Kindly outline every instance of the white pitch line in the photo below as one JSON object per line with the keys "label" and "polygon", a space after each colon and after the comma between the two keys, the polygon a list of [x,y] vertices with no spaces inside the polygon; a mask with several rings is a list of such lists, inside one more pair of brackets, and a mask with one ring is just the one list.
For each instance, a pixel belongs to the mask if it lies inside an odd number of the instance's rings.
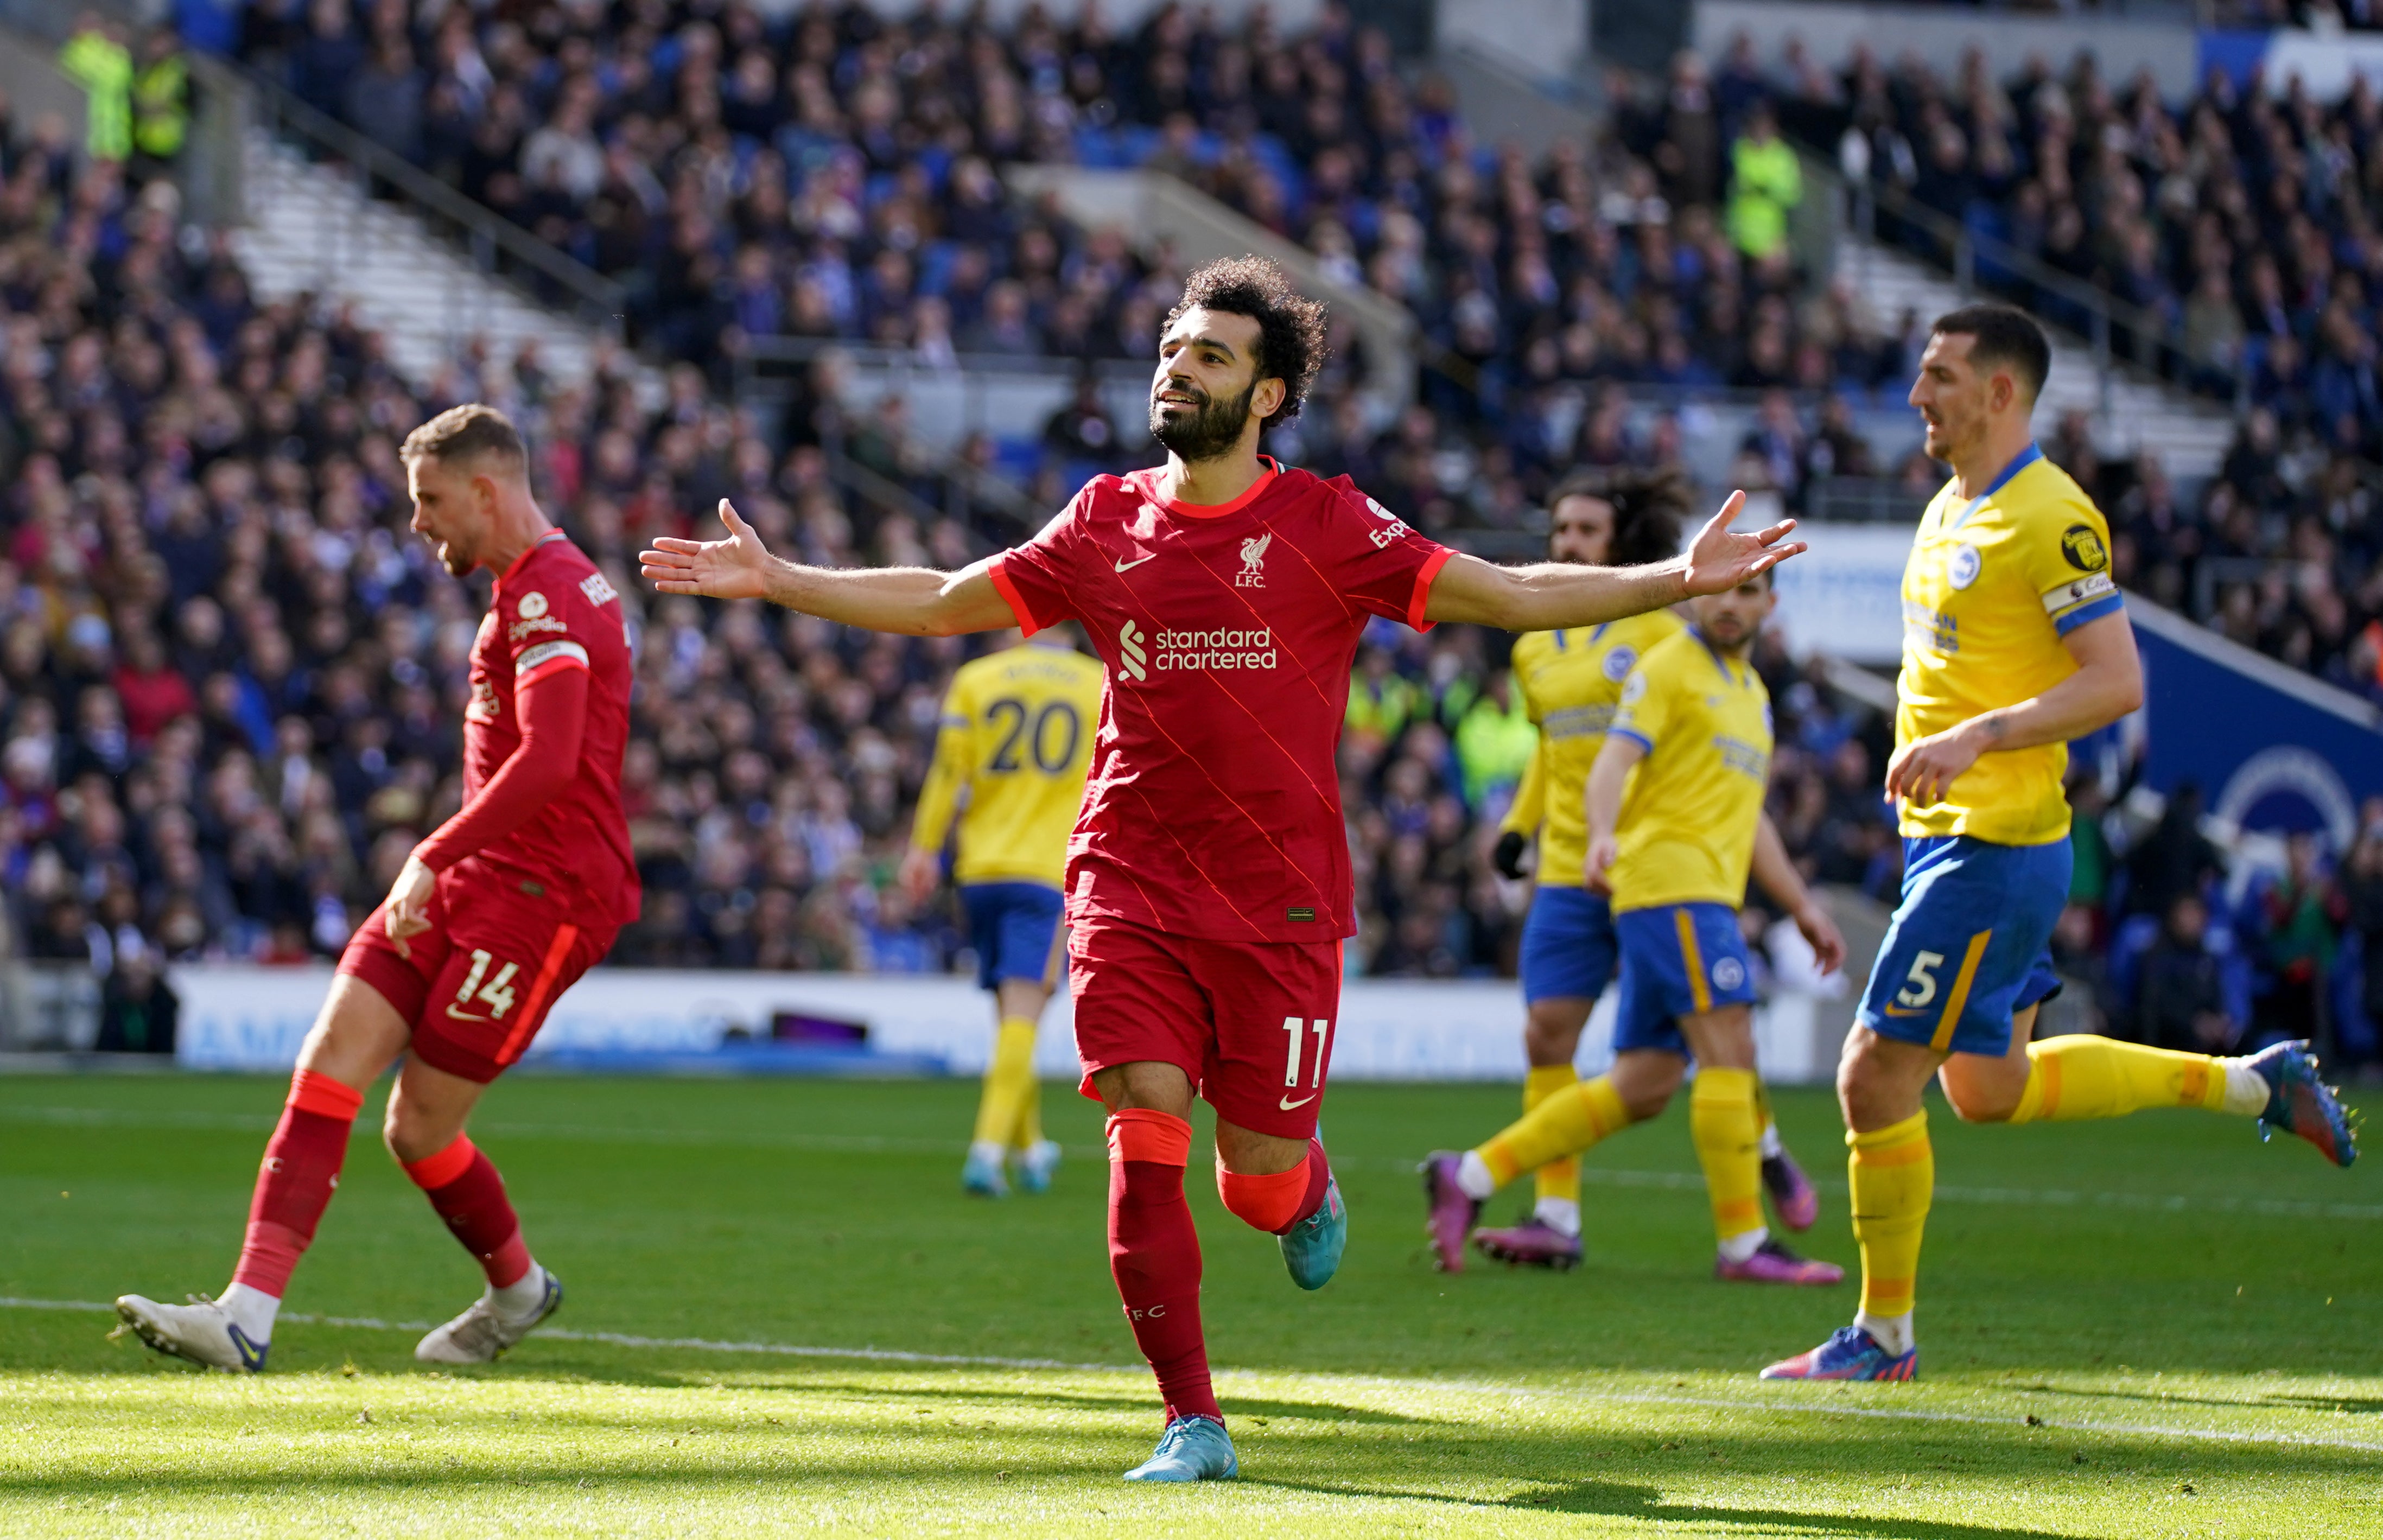
{"label": "white pitch line", "polygon": [[[1344,1386],[1577,1401],[1595,1404],[1678,1407],[1751,1413],[1912,1421],[2008,1429],[2015,1419],[1938,1410],[1809,1405],[1790,1400],[1751,1400],[1634,1392],[1583,1390],[1479,1381],[1457,1381],[1226,1368],[1216,1373],[1223,1378],[1290,1381],[1325,1387]],[[615,1333],[542,1329],[536,1335],[552,1340],[605,1344],[636,1349],[690,1350],[800,1358],[1107,1374],[1137,1374],[1142,1367],[990,1355],[945,1354],[872,1348],[846,1348],[689,1337],[653,1337]],[[2043,1419],[2033,1425],[2048,1431],[2204,1442],[2266,1445],[2383,1453],[2383,1443],[2275,1432],[2178,1427],[2079,1420]],[[430,1324],[288,1312],[280,1320],[343,1328],[412,1332],[428,1330]],[[0,1297],[0,1308],[114,1313],[113,1304]]]}
{"label": "white pitch line", "polygon": [[[475,1125],[475,1132],[501,1138],[679,1146],[804,1150],[833,1152],[960,1154],[967,1149],[965,1141],[890,1136],[725,1132],[693,1128],[642,1128],[561,1124],[489,1122]],[[2383,1206],[2207,1194],[2175,1194],[1983,1188],[1941,1183],[1932,1190],[1935,1201],[2000,1206],[2095,1207],[2157,1213],[2229,1214],[2372,1222],[2383,1221]],[[256,1115],[191,1112],[127,1113],[107,1109],[0,1105],[0,1120],[63,1127],[179,1127],[203,1130],[269,1132],[275,1119]],[[1591,1186],[1702,1191],[1701,1173],[1587,1167],[1579,1174]],[[1412,1165],[1401,1160],[1335,1163],[1377,1171],[1411,1172]],[[1066,1153],[1080,1160],[1106,1161],[1105,1148],[1069,1146]],[[1813,1184],[1821,1190],[1842,1195],[1847,1190],[1845,1181],[1821,1177]]]}

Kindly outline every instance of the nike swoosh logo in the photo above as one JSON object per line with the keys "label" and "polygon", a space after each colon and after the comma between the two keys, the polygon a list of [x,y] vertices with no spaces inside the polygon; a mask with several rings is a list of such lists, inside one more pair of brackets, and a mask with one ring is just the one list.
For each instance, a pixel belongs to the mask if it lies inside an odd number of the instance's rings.
{"label": "nike swoosh logo", "polygon": [[263,1371],[269,1349],[269,1342],[262,1346],[253,1343],[237,1324],[228,1325],[228,1335],[247,1371],[253,1373]]}
{"label": "nike swoosh logo", "polygon": [[1119,560],[1115,562],[1114,569],[1116,573],[1122,573],[1154,559],[1157,553],[1152,552],[1130,562]]}
{"label": "nike swoosh logo", "polygon": [[458,1011],[452,1004],[446,1006],[446,1014],[450,1018],[460,1021],[480,1024],[489,1024],[489,1017]]}
{"label": "nike swoosh logo", "polygon": [[1281,1099],[1278,1103],[1278,1110],[1285,1112],[1292,1111],[1315,1100],[1320,1092],[1296,1101],[1286,1098]]}

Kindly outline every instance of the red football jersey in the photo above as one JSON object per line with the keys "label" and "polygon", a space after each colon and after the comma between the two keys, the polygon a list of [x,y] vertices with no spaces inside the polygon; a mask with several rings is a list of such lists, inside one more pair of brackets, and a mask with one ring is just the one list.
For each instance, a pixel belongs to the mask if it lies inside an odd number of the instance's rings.
{"label": "red football jersey", "polygon": [[1352,874],[1335,760],[1357,645],[1368,615],[1389,616],[1421,629],[1430,582],[1452,552],[1422,536],[1340,477],[1331,482],[1268,462],[1269,472],[1239,500],[1212,508],[1168,503],[1159,492],[1159,470],[1095,478],[1039,536],[994,559],[990,574],[1028,634],[1067,618],[1081,621],[1107,668],[1100,728],[1067,871],[1070,919],[1119,918],[1174,934],[1232,941],[1305,942],[1353,934]]}
{"label": "red football jersey", "polygon": [[641,886],[632,855],[619,786],[628,730],[633,663],[619,596],[594,564],[558,529],[538,541],[499,577],[471,654],[472,698],[465,711],[463,784],[467,804],[513,753],[523,739],[515,719],[515,692],[546,671],[573,666],[591,673],[578,774],[526,820],[451,869],[465,881],[487,881],[557,900],[574,921],[620,926],[638,918]]}

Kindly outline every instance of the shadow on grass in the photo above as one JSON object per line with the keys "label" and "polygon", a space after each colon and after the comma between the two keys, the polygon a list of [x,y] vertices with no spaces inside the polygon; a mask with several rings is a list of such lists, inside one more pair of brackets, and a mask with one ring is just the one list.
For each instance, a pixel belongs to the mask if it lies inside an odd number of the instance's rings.
{"label": "shadow on grass", "polygon": [[1676,1504],[1662,1502],[1659,1488],[1612,1481],[1587,1481],[1537,1487],[1503,1499],[1482,1499],[1416,1490],[1243,1479],[1244,1484],[1329,1497],[1359,1497],[1397,1501],[1424,1501],[1482,1510],[1587,1514],[1662,1522],[1688,1522],[1701,1530],[1723,1523],[1759,1526],[1765,1534],[1884,1537],[1888,1540],[2066,1540],[2056,1532],[1920,1520],[1732,1507],[1713,1503]]}
{"label": "shadow on grass", "polygon": [[2008,1386],[2014,1392],[2038,1393],[2085,1398],[2123,1399],[2154,1404],[2198,1405],[2252,1411],[2289,1409],[2370,1415],[2383,1413],[2383,1398],[2311,1394],[2275,1394],[2236,1397],[2211,1396],[2094,1386],[2072,1386],[2045,1382]]}
{"label": "shadow on grass", "polygon": [[[781,1385],[747,1382],[731,1386],[739,1390],[837,1394],[889,1403],[921,1400],[994,1407],[1039,1406],[1052,1409],[1137,1412],[1156,1416],[1162,1405],[1155,1392],[1141,1395],[1117,1395],[1063,1390],[1019,1390],[1011,1388],[943,1388],[806,1378]],[[1308,1402],[1227,1397],[1219,1397],[1221,1408],[1231,1417],[1403,1425],[1446,1425],[1449,1420],[1321,1401]]]}

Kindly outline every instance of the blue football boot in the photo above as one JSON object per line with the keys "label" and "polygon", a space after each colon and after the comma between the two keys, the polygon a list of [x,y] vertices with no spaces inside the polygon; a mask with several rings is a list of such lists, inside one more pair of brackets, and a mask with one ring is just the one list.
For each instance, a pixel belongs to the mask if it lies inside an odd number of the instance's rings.
{"label": "blue football boot", "polygon": [[2347,1168],[2356,1158],[2355,1134],[2349,1115],[2333,1090],[2320,1079],[2319,1066],[2305,1041],[2276,1043],[2243,1061],[2269,1083],[2270,1102],[2258,1116],[2263,1141],[2278,1130],[2295,1134],[2312,1143],[2334,1164]]}
{"label": "blue football boot", "polygon": [[1916,1377],[1917,1347],[1898,1357],[1890,1355],[1868,1331],[1854,1325],[1841,1328],[1816,1349],[1761,1369],[1759,1377],[1766,1380],[1909,1381]]}
{"label": "blue football boot", "polygon": [[1042,1194],[1049,1191],[1054,1175],[1062,1159],[1062,1147],[1054,1140],[1045,1139],[1017,1153],[1015,1162],[1017,1186],[1019,1190],[1031,1194]]}
{"label": "blue football boot", "polygon": [[976,1142],[971,1144],[960,1176],[963,1191],[975,1196],[996,1199],[1006,1198],[1010,1191],[1006,1171],[1004,1148],[996,1142]]}
{"label": "blue football boot", "polygon": [[1348,1242],[1348,1217],[1337,1178],[1329,1178],[1322,1201],[1315,1213],[1278,1236],[1281,1252],[1292,1281],[1303,1290],[1318,1290],[1334,1277]]}
{"label": "blue football boot", "polygon": [[1180,1483],[1212,1480],[1231,1480],[1238,1476],[1238,1459],[1227,1431],[1221,1423],[1204,1415],[1180,1416],[1169,1422],[1150,1460],[1123,1474],[1126,1481]]}

